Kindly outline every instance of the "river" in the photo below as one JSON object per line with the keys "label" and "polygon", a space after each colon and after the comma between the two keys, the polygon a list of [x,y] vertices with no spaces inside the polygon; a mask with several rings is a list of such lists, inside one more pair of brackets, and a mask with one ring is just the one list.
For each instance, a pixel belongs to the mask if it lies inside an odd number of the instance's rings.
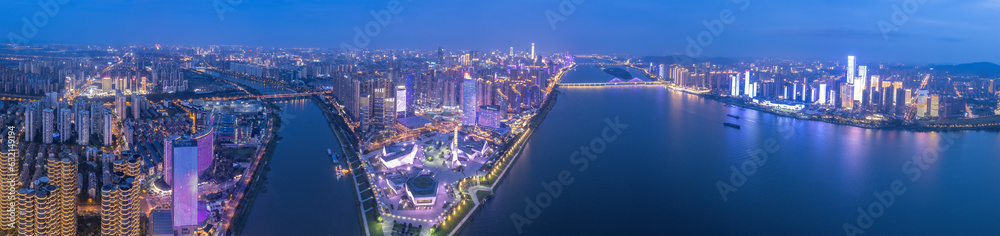
{"label": "river", "polygon": [[277,135],[283,138],[277,146],[268,166],[271,170],[264,173],[266,180],[256,198],[241,235],[362,235],[354,188],[348,178],[337,179],[332,161],[327,152],[327,148],[339,153],[340,147],[325,118],[319,108],[308,100],[296,100],[277,103],[283,108],[282,117],[282,126]]}
{"label": "river", "polygon": [[[520,159],[513,165],[492,199],[482,205],[459,235],[706,235],[841,235],[862,231],[867,235],[1000,235],[1000,149],[1000,134],[991,132],[924,133],[868,129],[801,120],[727,106],[709,99],[656,87],[607,87],[603,88],[562,88],[557,103],[529,141]],[[562,82],[603,82],[609,76],[598,69],[569,73]],[[724,121],[739,124],[741,129],[722,126]],[[576,153],[585,145],[591,156]]]}

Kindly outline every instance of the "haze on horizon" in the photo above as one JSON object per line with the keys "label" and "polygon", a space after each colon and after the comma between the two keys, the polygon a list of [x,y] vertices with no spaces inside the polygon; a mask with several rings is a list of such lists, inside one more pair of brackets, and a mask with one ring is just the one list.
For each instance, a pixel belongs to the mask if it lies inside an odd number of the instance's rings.
{"label": "haze on horizon", "polygon": [[[435,49],[440,46],[450,50],[526,50],[535,42],[539,53],[557,52],[656,55],[685,54],[690,44],[687,37],[697,40],[698,34],[708,30],[704,23],[718,20],[722,12],[731,11],[734,20],[723,28],[703,50],[702,57],[772,57],[792,59],[838,60],[855,54],[861,63],[886,62],[951,64],[984,61],[1000,63],[1000,45],[994,41],[1000,37],[1000,28],[990,25],[1000,20],[1000,0],[912,0],[771,1],[747,0],[667,1],[645,0],[621,1],[593,0],[441,0],[437,1],[399,0],[399,10],[365,48],[398,49]],[[353,44],[357,27],[363,31],[366,24],[377,20],[369,13],[386,11],[391,0],[295,1],[258,0],[127,0],[85,1],[57,0],[66,1],[28,43],[116,45],[180,44],[189,45],[244,45],[255,46],[340,48],[341,43]],[[22,34],[23,21],[44,10],[36,1],[0,0],[0,31],[4,43],[10,43],[9,34]],[[899,29],[889,33],[887,40],[878,26],[881,20]],[[570,14],[562,15],[559,5],[581,1]],[[553,12],[566,18],[553,26],[549,20]],[[217,11],[219,2],[232,9]],[[910,12],[893,10],[907,6],[910,1]]]}

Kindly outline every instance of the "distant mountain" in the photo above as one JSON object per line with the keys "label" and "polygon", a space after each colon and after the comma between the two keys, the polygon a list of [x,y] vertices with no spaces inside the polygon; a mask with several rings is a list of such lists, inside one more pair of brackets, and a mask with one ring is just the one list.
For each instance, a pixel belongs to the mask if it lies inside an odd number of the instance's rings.
{"label": "distant mountain", "polygon": [[952,75],[977,76],[985,78],[996,78],[1000,77],[1000,65],[988,62],[977,62],[975,63],[971,63],[955,65],[932,65],[935,71],[942,72]]}

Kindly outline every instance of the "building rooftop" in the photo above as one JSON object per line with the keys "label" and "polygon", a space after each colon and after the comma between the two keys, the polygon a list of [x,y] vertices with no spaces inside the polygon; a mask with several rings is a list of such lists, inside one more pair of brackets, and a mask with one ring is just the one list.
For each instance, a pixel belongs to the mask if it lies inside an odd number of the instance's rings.
{"label": "building rooftop", "polygon": [[438,181],[429,175],[421,175],[410,179],[407,183],[407,188],[411,193],[414,197],[423,197],[436,196],[437,190]]}
{"label": "building rooftop", "polygon": [[383,154],[380,158],[385,162],[391,161],[403,157],[412,152],[416,145],[411,144],[409,145],[388,145],[384,147]]}
{"label": "building rooftop", "polygon": [[425,117],[421,116],[408,116],[408,117],[397,119],[397,123],[398,122],[407,128],[411,129],[413,128],[417,128],[428,124],[433,123],[433,121]]}

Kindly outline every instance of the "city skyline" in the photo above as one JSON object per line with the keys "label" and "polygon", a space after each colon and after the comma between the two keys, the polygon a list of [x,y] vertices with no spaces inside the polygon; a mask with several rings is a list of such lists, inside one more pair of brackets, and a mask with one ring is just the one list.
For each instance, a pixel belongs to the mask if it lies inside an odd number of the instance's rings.
{"label": "city skyline", "polygon": [[[334,3],[315,1],[282,2],[272,1],[232,1],[218,0],[193,3],[189,1],[123,1],[96,3],[69,1],[60,5],[34,35],[25,35],[23,17],[29,21],[35,14],[47,11],[36,2],[18,3],[9,0],[0,11],[0,30],[4,43],[13,42],[10,32],[31,43],[134,45],[241,45],[275,47],[341,48],[342,43],[354,44],[356,28],[363,29],[369,23],[387,19],[365,47],[371,49],[434,49],[438,47],[483,51],[500,50],[513,46],[519,51],[528,51],[531,43],[537,43],[539,53],[573,52],[578,53],[624,53],[643,56],[690,55],[688,37],[696,41],[702,32],[716,33],[696,57],[769,57],[802,60],[835,60],[846,54],[863,55],[873,62],[935,64],[958,64],[984,61],[1000,64],[1000,58],[988,52],[1000,50],[1000,46],[991,42],[1000,32],[982,24],[983,16],[1000,9],[1000,2],[992,0],[929,2],[911,0],[917,5],[908,5],[906,1],[842,1],[818,5],[793,1],[765,2],[736,0],[730,1],[701,1],[693,3],[668,3],[649,1],[636,1],[626,4],[592,1],[575,2],[570,0],[545,2],[523,1],[489,2],[465,1],[427,2],[403,0],[397,1],[341,1]],[[732,11],[732,21],[715,30],[708,27],[725,11]],[[388,3],[397,2],[390,11]]]}

